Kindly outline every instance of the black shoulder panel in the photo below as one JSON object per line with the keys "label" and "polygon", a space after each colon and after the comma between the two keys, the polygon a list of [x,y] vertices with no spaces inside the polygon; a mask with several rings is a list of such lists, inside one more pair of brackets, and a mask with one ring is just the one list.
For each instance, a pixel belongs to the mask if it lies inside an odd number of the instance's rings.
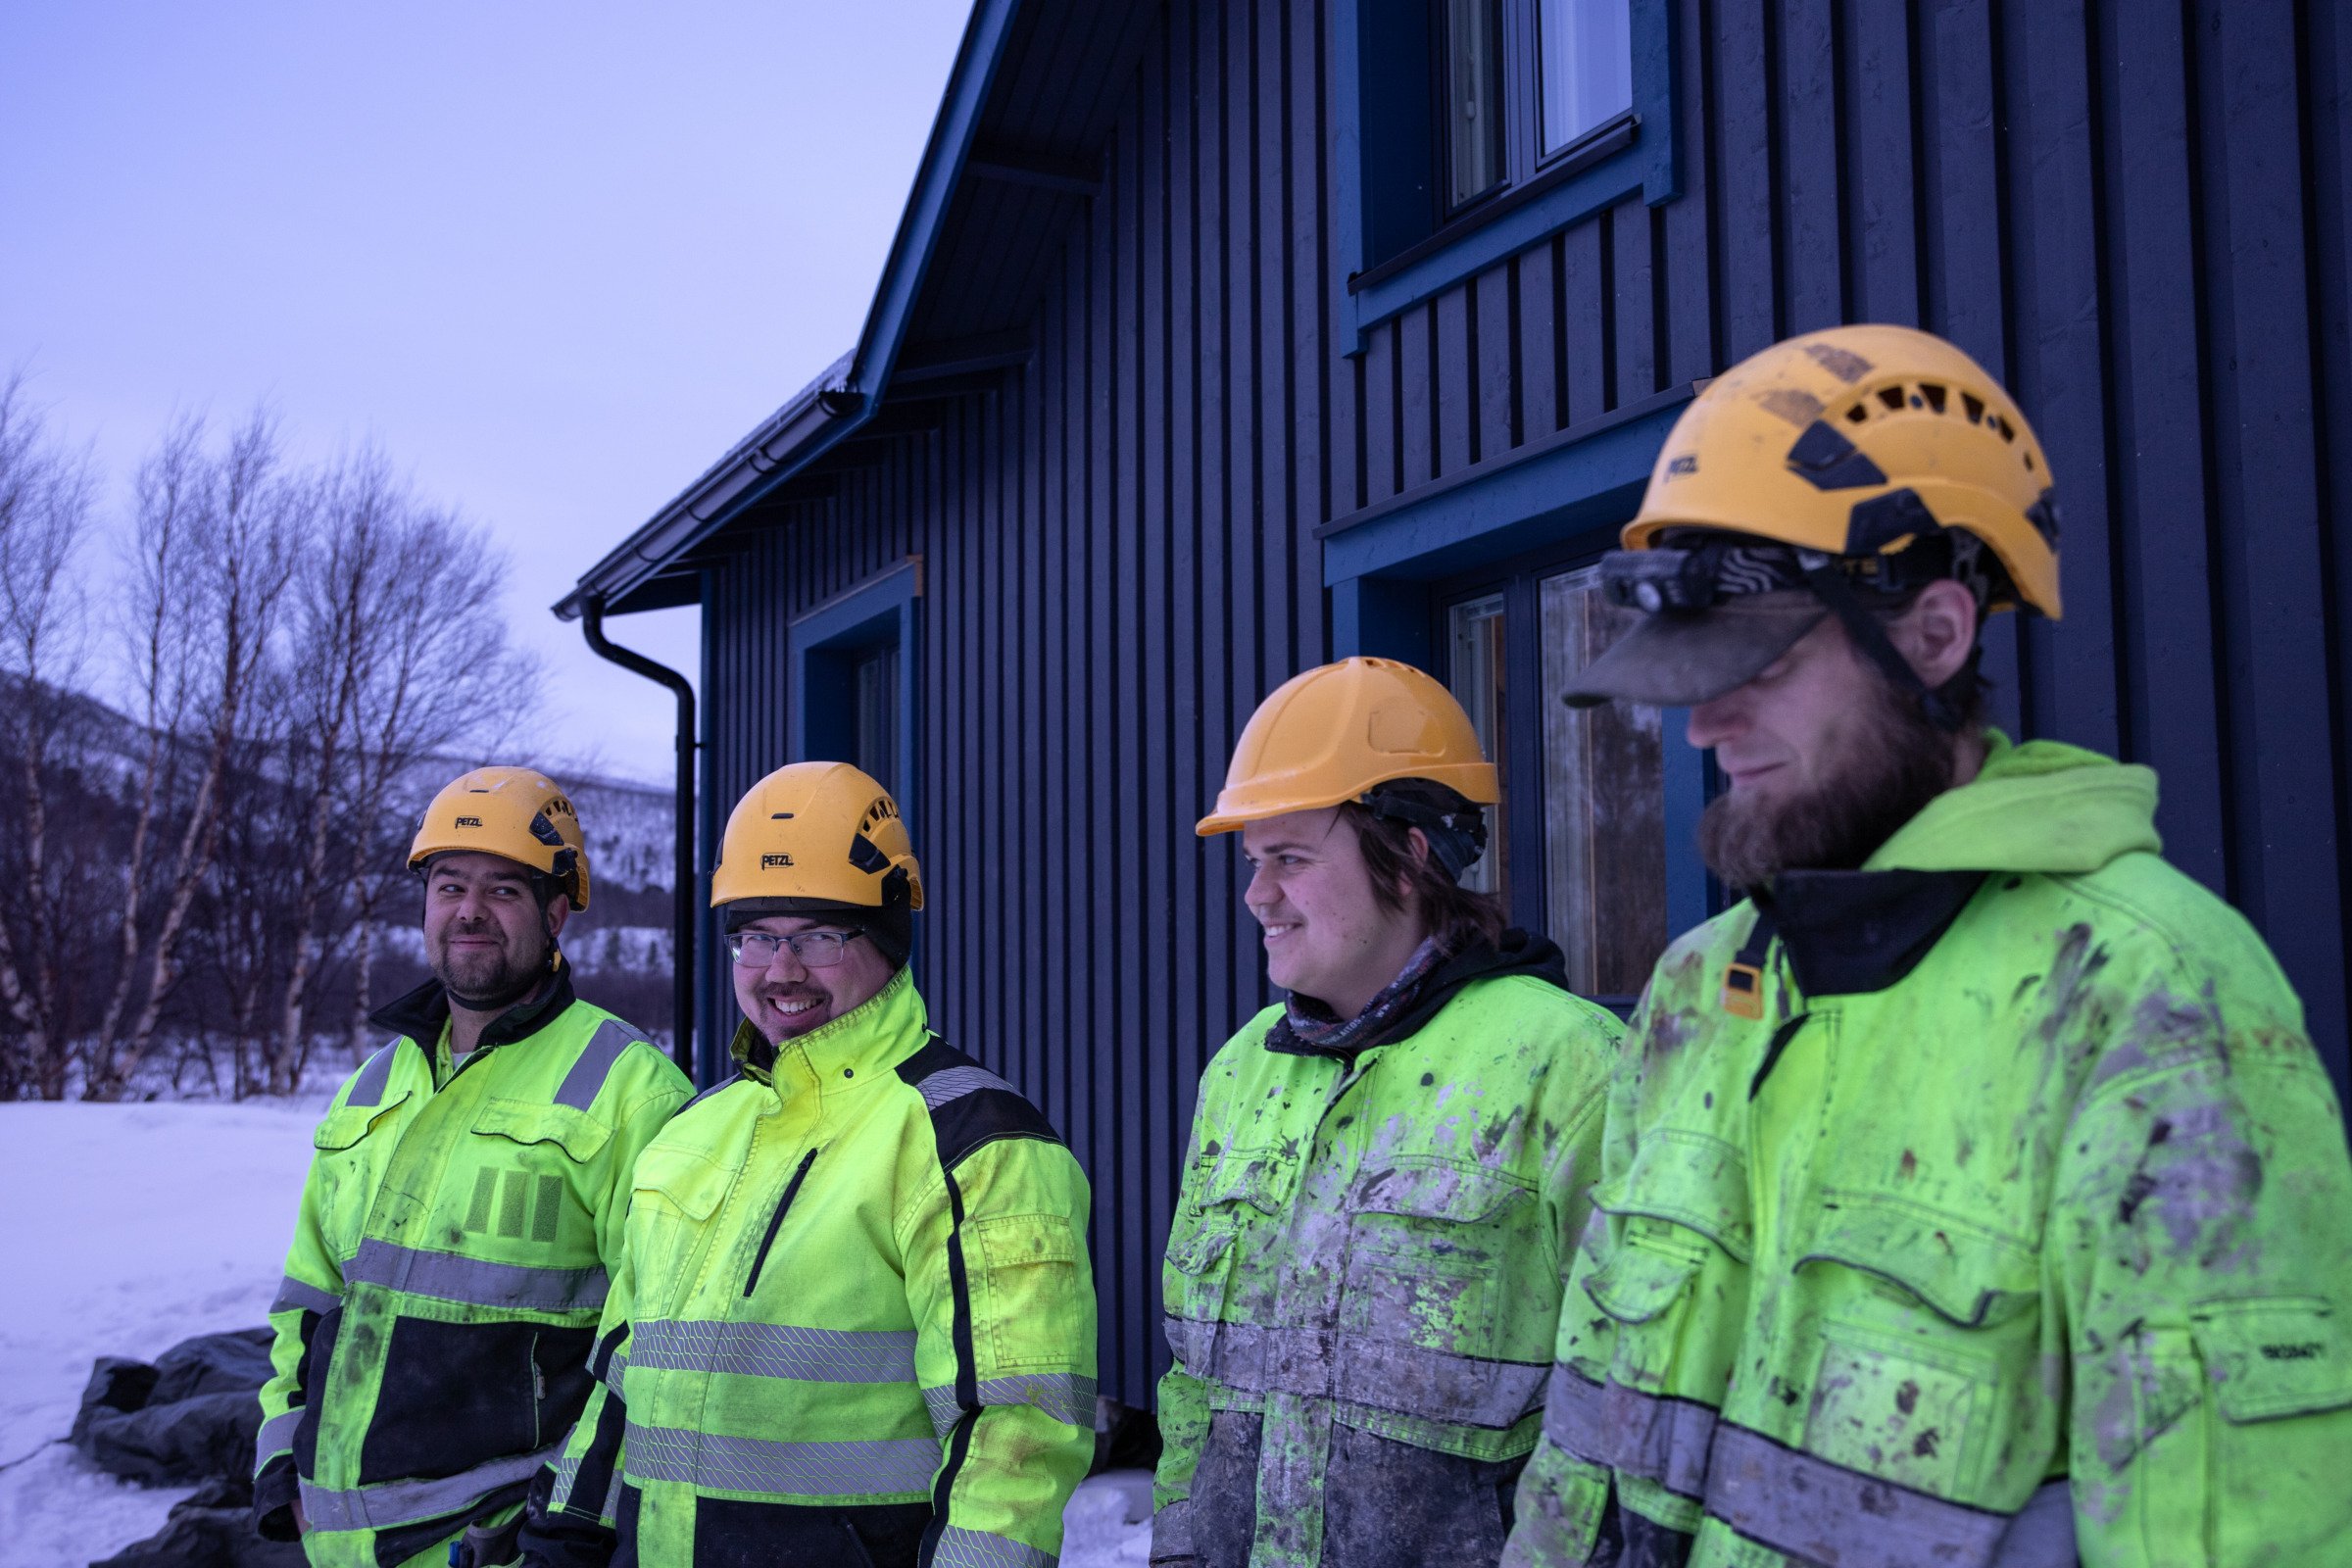
{"label": "black shoulder panel", "polygon": [[896,1068],[902,1080],[921,1094],[930,1112],[941,1165],[951,1171],[975,1150],[1001,1139],[1026,1138],[1061,1145],[1062,1139],[1043,1114],[1010,1084],[934,1035],[925,1046]]}

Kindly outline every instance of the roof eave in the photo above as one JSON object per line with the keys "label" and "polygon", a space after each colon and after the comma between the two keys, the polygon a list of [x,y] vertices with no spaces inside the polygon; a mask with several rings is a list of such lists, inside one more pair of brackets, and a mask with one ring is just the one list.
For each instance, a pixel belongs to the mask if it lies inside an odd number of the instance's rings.
{"label": "roof eave", "polygon": [[893,368],[1021,0],[977,0],[857,347],[725,455],[689,488],[585,573],[553,609],[561,619],[575,619],[588,599],[601,598],[614,612],[626,611],[625,597],[773,489],[803,470],[874,414]]}

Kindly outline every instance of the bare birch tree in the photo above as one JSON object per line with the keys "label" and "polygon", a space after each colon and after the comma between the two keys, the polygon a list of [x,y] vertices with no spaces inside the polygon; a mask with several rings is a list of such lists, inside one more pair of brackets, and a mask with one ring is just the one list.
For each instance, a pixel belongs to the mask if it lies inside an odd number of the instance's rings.
{"label": "bare birch tree", "polygon": [[13,1099],[27,1086],[44,1099],[64,1098],[72,1035],[72,950],[82,937],[59,918],[66,913],[50,796],[61,737],[74,705],[70,688],[78,672],[84,609],[73,570],[88,525],[95,485],[89,457],[67,452],[51,435],[42,415],[28,405],[22,371],[0,383],[0,679],[8,690],[0,741],[5,750],[7,813],[14,818],[0,900],[0,993],[15,1039],[0,1042],[0,1100]]}
{"label": "bare birch tree", "polygon": [[[182,420],[140,471],[131,612],[135,670],[149,739],[122,885],[119,967],[101,1021],[84,1054],[84,1094],[92,1100],[120,1099],[151,1048],[165,1003],[176,982],[182,927],[218,850],[223,781],[244,711],[272,651],[272,635],[308,518],[311,497],[281,471],[276,428],[259,413],[230,434],[218,455],[206,452],[202,420]],[[177,804],[177,836],[168,855],[159,840],[166,803]]]}
{"label": "bare birch tree", "polygon": [[355,1037],[369,1007],[376,916],[408,802],[402,793],[422,759],[463,747],[489,747],[503,740],[526,708],[532,666],[512,646],[501,593],[507,561],[480,532],[418,501],[377,453],[364,453],[341,464],[322,487],[318,542],[295,579],[288,665],[293,722],[285,771],[294,788],[297,842],[292,942],[273,1035],[260,1044],[270,1092],[288,1093],[299,1081],[312,1039],[311,1015],[320,964],[339,936],[356,942],[351,967]]}

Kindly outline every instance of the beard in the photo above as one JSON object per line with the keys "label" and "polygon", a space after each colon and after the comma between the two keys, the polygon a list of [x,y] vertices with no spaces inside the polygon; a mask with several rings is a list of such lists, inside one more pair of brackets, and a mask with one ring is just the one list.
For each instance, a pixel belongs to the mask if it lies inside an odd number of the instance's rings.
{"label": "beard", "polygon": [[445,941],[434,956],[433,972],[454,1001],[479,1012],[503,1007],[517,1002],[538,985],[548,971],[549,952],[544,943],[532,954],[518,955],[507,950],[485,953],[453,954]]}
{"label": "beard", "polygon": [[1925,717],[1917,702],[1883,679],[1872,680],[1867,710],[1847,734],[1818,784],[1805,794],[1775,801],[1730,792],[1707,805],[1697,832],[1702,860],[1728,888],[1744,891],[1762,887],[1783,870],[1850,870],[1859,868],[1892,834],[1952,784],[1955,768],[1953,738]]}

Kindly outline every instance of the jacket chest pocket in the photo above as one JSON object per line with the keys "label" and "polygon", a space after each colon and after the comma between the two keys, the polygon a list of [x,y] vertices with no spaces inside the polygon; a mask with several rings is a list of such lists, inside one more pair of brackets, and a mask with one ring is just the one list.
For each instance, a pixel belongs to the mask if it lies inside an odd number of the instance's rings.
{"label": "jacket chest pocket", "polygon": [[394,1114],[410,1097],[406,1092],[379,1105],[347,1105],[328,1111],[315,1131],[315,1180],[320,1192],[321,1225],[330,1248],[346,1259],[356,1252],[385,1166],[398,1143]]}
{"label": "jacket chest pocket", "polygon": [[2065,1402],[2055,1356],[2044,1388],[2038,1255],[2030,1250],[1903,1200],[1833,1191],[1797,1270],[1800,1287],[1820,1300],[1820,1360],[1812,1370],[1802,1443],[1806,1449],[1841,1465],[1938,1495],[2012,1505],[2043,1478],[2059,1442],[2055,1413]]}
{"label": "jacket chest pocket", "polygon": [[[1497,1320],[1498,1293],[1505,1279],[1523,1272],[1531,1256],[1541,1261],[1539,1270],[1556,1282],[1556,1249],[1540,1236],[1533,1191],[1495,1170],[1431,1158],[1398,1161],[1362,1177],[1348,1195],[1348,1248],[1338,1326],[1348,1335],[1407,1343],[1456,1354],[1492,1357],[1505,1337]],[[1543,1355],[1547,1346],[1510,1346],[1514,1359]]]}
{"label": "jacket chest pocket", "polygon": [[1248,1319],[1238,1311],[1248,1235],[1281,1213],[1286,1195],[1282,1165],[1270,1152],[1230,1150],[1214,1159],[1197,1164],[1192,1223],[1186,1233],[1172,1240],[1165,1257],[1164,1285],[1169,1317],[1202,1323]]}
{"label": "jacket chest pocket", "polygon": [[678,1315],[691,1292],[714,1229],[710,1222],[739,1174],[685,1149],[664,1147],[658,1142],[645,1149],[636,1162],[627,1231],[628,1259],[634,1283],[634,1312],[639,1320]]}
{"label": "jacket chest pocket", "polygon": [[[1561,1356],[1591,1378],[1648,1395],[1668,1395],[1720,1408],[1745,1306],[1746,1265],[1753,1246],[1742,1151],[1704,1133],[1665,1127],[1649,1134],[1632,1170],[1594,1195],[1595,1213],[1574,1283],[1582,1298],[1563,1303]],[[1710,1309],[1697,1310],[1703,1294]]]}
{"label": "jacket chest pocket", "polygon": [[439,1216],[454,1247],[465,1247],[469,1238],[495,1237],[589,1257],[599,1252],[587,1168],[610,1140],[610,1129],[584,1112],[565,1106],[493,1098],[477,1113],[461,1156],[465,1164],[445,1186]]}

